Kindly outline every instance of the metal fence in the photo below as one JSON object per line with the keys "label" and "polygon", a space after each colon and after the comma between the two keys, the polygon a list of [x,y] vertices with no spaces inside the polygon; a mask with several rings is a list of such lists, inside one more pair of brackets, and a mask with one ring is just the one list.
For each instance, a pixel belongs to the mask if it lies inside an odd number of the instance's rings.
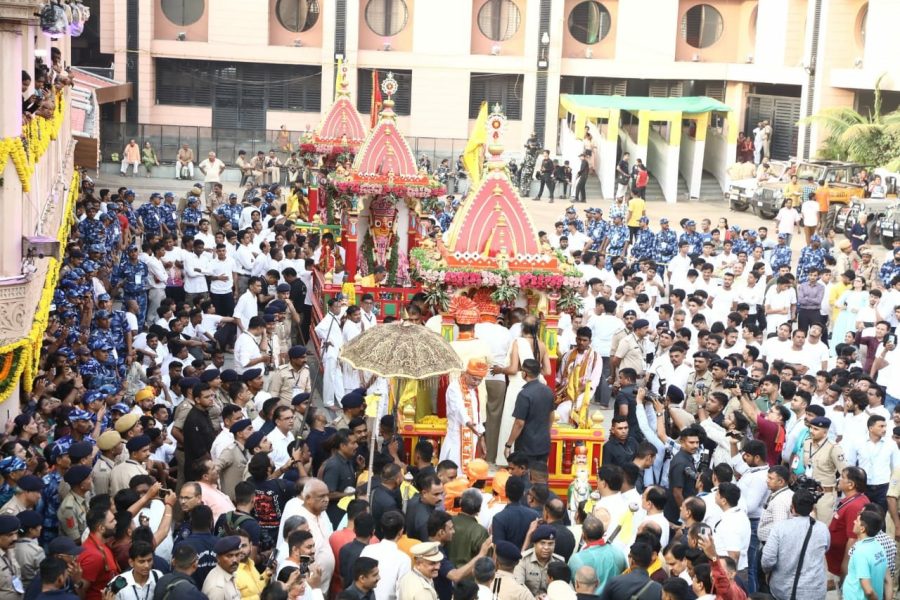
{"label": "metal fence", "polygon": [[[141,147],[148,140],[155,150],[161,163],[173,163],[182,144],[187,143],[192,150],[197,161],[202,160],[209,151],[215,151],[218,157],[228,164],[233,164],[239,150],[245,150],[250,157],[258,151],[268,152],[271,148],[282,154],[279,139],[280,130],[257,130],[168,125],[159,125],[104,122],[101,126],[101,152],[103,161],[111,161],[111,155],[115,153],[121,156],[125,145],[133,138]],[[431,162],[432,169],[436,169],[442,159],[450,159],[451,169],[455,168],[455,160],[463,153],[467,139],[406,137],[417,161],[425,154]],[[290,138],[295,147],[303,131],[290,131]]]}

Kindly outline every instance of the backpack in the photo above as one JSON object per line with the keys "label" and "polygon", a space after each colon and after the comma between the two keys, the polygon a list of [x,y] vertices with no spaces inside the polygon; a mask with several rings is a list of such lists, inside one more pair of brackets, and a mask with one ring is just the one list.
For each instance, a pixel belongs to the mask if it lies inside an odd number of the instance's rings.
{"label": "backpack", "polygon": [[224,527],[222,531],[218,535],[221,537],[232,535],[229,531],[237,531],[240,527],[242,523],[254,520],[250,515],[242,514],[236,514],[236,511],[232,511],[225,514]]}

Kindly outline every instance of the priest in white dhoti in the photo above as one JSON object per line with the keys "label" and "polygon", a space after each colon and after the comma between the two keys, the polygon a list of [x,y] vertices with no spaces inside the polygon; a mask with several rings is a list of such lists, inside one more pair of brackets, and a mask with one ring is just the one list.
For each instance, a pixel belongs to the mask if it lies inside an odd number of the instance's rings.
{"label": "priest in white dhoti", "polygon": [[484,456],[486,452],[484,436],[484,418],[480,408],[483,404],[479,397],[479,387],[488,372],[488,362],[482,359],[474,358],[468,361],[465,371],[458,376],[451,376],[446,392],[447,422],[446,435],[441,445],[440,460],[450,460],[460,466],[465,466],[479,455]]}
{"label": "priest in white dhoti", "polygon": [[[346,312],[346,318],[342,330],[342,341],[344,346],[357,337],[362,333],[361,311],[359,306],[348,306]],[[344,390],[352,390],[361,387],[365,387],[360,377],[360,372],[347,363],[343,361],[341,364]]]}
{"label": "priest in white dhoti", "polygon": [[559,363],[556,389],[557,415],[560,423],[570,423],[576,427],[583,428],[589,427],[588,418],[588,410],[591,398],[602,376],[602,360],[591,347],[592,330],[587,327],[581,327],[576,331],[575,346],[562,357]]}
{"label": "priest in white dhoti", "polygon": [[335,411],[339,410],[339,402],[345,393],[342,372],[339,362],[339,354],[343,343],[342,330],[339,315],[343,307],[342,301],[336,298],[328,300],[328,312],[316,326],[315,331],[322,344],[323,364],[323,404],[333,418]]}

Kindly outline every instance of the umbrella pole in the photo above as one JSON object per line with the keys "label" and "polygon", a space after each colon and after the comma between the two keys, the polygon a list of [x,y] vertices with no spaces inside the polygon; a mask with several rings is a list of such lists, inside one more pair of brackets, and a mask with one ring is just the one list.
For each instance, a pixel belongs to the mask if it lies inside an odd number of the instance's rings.
{"label": "umbrella pole", "polygon": [[373,469],[375,449],[375,446],[377,442],[377,431],[378,423],[373,423],[370,442],[368,465],[369,474],[366,485],[367,489],[366,493],[367,499],[371,506],[372,494],[372,481],[374,476]]}

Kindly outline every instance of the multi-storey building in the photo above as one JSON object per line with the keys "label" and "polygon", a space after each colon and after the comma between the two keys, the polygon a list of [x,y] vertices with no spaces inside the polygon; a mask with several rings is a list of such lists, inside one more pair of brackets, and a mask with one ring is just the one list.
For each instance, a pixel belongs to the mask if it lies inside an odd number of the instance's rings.
{"label": "multi-storey building", "polygon": [[[826,106],[871,107],[874,82],[885,71],[886,110],[898,105],[900,72],[894,59],[900,52],[900,39],[891,31],[900,19],[900,3],[893,0],[438,0],[236,0],[99,0],[101,51],[113,56],[115,79],[134,83],[134,96],[122,118],[131,124],[157,125],[163,156],[177,148],[171,125],[199,126],[198,146],[216,130],[301,130],[315,123],[331,102],[336,61],[340,57],[351,65],[351,84],[360,112],[369,112],[372,69],[391,70],[400,84],[396,107],[403,132],[413,138],[433,138],[434,154],[451,153],[449,140],[466,138],[482,99],[502,103],[509,118],[508,147],[523,142],[533,130],[547,147],[556,147],[562,93],[638,96],[711,96],[733,109],[725,116],[732,136],[766,118],[773,125],[772,155],[778,157],[813,154],[824,133],[815,127],[796,127],[797,120]],[[632,117],[622,115],[624,128]]]}

